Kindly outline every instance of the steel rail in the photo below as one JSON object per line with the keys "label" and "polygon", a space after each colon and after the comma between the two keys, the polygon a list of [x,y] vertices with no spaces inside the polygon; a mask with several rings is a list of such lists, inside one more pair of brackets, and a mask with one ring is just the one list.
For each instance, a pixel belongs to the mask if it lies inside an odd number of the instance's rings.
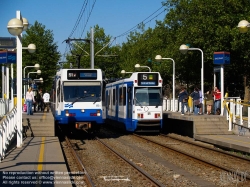
{"label": "steel rail", "polygon": [[117,152],[108,145],[101,140],[97,137],[94,138],[97,140],[112,152],[120,158],[121,158],[126,162],[132,166],[147,178],[156,185],[160,187],[164,187],[166,186],[162,184],[157,180],[145,171],[139,167],[134,164],[134,163],[127,159],[123,156]]}
{"label": "steel rail", "polygon": [[[219,166],[211,162],[200,158],[192,155],[183,151],[182,151],[170,146],[164,145],[155,141],[148,139],[144,137],[142,137],[136,134],[133,134],[133,136],[135,136],[141,139],[143,139],[155,144],[156,144],[165,148],[170,149],[176,152],[184,155],[197,160],[201,162],[205,163],[212,166],[223,170],[226,171],[233,173],[237,172],[233,170],[225,167],[223,166]],[[248,175],[246,172],[246,178],[249,179],[250,179],[249,173]],[[237,175],[241,175],[239,174],[237,173]]]}

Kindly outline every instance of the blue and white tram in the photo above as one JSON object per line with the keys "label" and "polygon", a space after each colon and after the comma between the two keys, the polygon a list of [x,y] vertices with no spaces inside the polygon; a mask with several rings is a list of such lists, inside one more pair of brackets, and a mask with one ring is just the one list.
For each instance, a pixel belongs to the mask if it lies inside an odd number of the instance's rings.
{"label": "blue and white tram", "polygon": [[106,101],[106,123],[114,126],[118,126],[130,132],[140,131],[149,132],[157,132],[161,130],[162,126],[163,115],[162,98],[162,86],[163,82],[159,72],[135,72],[128,78],[107,84],[105,89]]}
{"label": "blue and white tram", "polygon": [[94,129],[98,129],[104,122],[103,108],[104,86],[105,88],[104,79],[104,74],[101,69],[62,69],[58,71],[54,81],[52,97],[52,110],[54,118],[56,123],[60,125],[69,125],[74,127],[72,128],[87,130]]}

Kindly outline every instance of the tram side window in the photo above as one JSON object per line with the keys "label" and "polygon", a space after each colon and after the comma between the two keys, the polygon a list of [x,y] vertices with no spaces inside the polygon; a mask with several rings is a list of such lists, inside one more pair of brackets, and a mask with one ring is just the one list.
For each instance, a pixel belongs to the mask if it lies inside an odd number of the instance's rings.
{"label": "tram side window", "polygon": [[126,93],[127,95],[126,87],[123,87],[123,106],[126,106]]}
{"label": "tram side window", "polygon": [[122,91],[122,87],[120,87],[119,90],[119,106],[122,106],[123,96]]}
{"label": "tram side window", "polygon": [[107,91],[108,93],[106,105],[109,109],[110,103],[110,91],[109,90]]}
{"label": "tram side window", "polygon": [[115,89],[113,89],[113,94],[112,95],[113,97],[112,102],[113,100],[113,105],[115,105]]}
{"label": "tram side window", "polygon": [[61,86],[60,82],[61,81],[58,82],[57,95],[58,101],[61,102],[60,97],[60,84]]}

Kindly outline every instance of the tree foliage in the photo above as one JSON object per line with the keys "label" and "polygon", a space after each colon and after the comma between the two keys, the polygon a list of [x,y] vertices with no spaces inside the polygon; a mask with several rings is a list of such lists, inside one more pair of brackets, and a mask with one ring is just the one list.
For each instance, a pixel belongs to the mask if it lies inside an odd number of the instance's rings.
{"label": "tree foliage", "polygon": [[[172,85],[173,63],[166,60],[159,62],[154,61],[155,56],[159,54],[163,57],[167,58],[171,58],[175,60],[175,66],[176,82],[180,84],[185,84],[188,86],[201,85],[201,51],[190,51],[184,55],[180,53],[179,49],[182,44],[188,44],[192,47],[201,49],[204,54],[204,79],[205,91],[213,86],[214,72],[213,56],[214,52],[223,51],[230,52],[231,57],[230,64],[225,66],[225,89],[231,85],[239,85],[247,87],[250,83],[249,74],[250,68],[249,57],[250,49],[248,40],[250,32],[242,34],[238,31],[237,26],[238,22],[243,19],[250,20],[250,0],[210,0],[206,1],[194,0],[168,0],[162,3],[165,5],[167,12],[163,21],[156,21],[156,27],[145,29],[145,25],[141,23],[137,30],[131,32],[127,37],[127,41],[120,46],[107,45],[99,55],[110,54],[115,54],[117,57],[104,58],[103,56],[95,56],[95,68],[100,68],[104,70],[109,77],[121,77],[120,72],[123,68],[126,71],[148,71],[143,69],[137,70],[134,68],[135,64],[145,65],[150,67],[154,71],[159,71],[163,78],[164,85]],[[72,51],[72,55],[67,57],[69,61],[74,61],[74,53],[83,55],[81,59],[81,66],[85,68],[90,67],[90,56],[83,53],[82,49],[90,51],[90,43],[80,42],[81,49],[73,44]],[[105,34],[104,29],[97,25],[94,27],[95,33],[95,37],[94,44],[96,52],[103,48],[113,37]],[[90,33],[88,33],[86,38],[90,39]]]}
{"label": "tree foliage", "polygon": [[[42,73],[41,75],[35,74],[37,73],[31,74],[30,73],[30,78],[35,79],[42,77],[43,79],[43,84],[39,86],[41,87],[45,90],[50,90],[52,85],[53,76],[56,74],[57,64],[60,58],[60,54],[58,51],[58,47],[56,43],[54,41],[53,33],[52,31],[45,28],[45,26],[40,23],[36,21],[26,32],[26,33],[23,37],[23,46],[27,46],[32,43],[36,45],[36,49],[35,53],[31,54],[27,50],[23,50],[23,69],[27,66],[35,66],[33,65],[38,64],[40,65],[40,69]],[[26,73],[25,77],[27,77],[28,72],[34,72],[38,71],[33,68],[26,68]]]}

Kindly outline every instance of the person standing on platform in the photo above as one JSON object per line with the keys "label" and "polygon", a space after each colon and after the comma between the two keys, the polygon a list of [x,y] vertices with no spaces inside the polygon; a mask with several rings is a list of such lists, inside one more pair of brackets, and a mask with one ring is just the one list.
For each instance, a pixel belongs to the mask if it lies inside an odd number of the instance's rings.
{"label": "person standing on platform", "polygon": [[209,115],[213,113],[212,109],[213,111],[213,98],[212,91],[210,90],[208,91],[207,91],[205,95],[206,97],[206,102],[207,114]]}
{"label": "person standing on platform", "polygon": [[214,114],[218,114],[218,111],[220,111],[221,105],[221,94],[220,90],[216,87],[214,87],[213,95],[214,97]]}
{"label": "person standing on platform", "polygon": [[32,106],[34,102],[35,104],[34,94],[31,87],[29,87],[28,91],[26,93],[26,98],[25,96],[27,108],[27,115],[33,115]]}
{"label": "person standing on platform", "polygon": [[202,103],[203,99],[203,94],[199,88],[199,90],[200,102],[198,106],[199,110],[198,114],[201,115],[203,114],[203,101]]}
{"label": "person standing on platform", "polygon": [[191,93],[191,96],[193,100],[194,110],[194,115],[198,115],[200,101],[200,97],[199,90],[200,89],[196,88],[195,87],[194,92]]}
{"label": "person standing on platform", "polygon": [[48,113],[49,111],[50,97],[50,94],[46,91],[43,96],[43,101],[47,111]]}
{"label": "person standing on platform", "polygon": [[186,106],[188,113],[189,115],[190,111],[190,110],[188,106],[188,94],[185,88],[186,87],[182,87],[180,92],[178,96],[179,98],[179,102],[181,102],[181,115],[184,115],[184,107]]}

